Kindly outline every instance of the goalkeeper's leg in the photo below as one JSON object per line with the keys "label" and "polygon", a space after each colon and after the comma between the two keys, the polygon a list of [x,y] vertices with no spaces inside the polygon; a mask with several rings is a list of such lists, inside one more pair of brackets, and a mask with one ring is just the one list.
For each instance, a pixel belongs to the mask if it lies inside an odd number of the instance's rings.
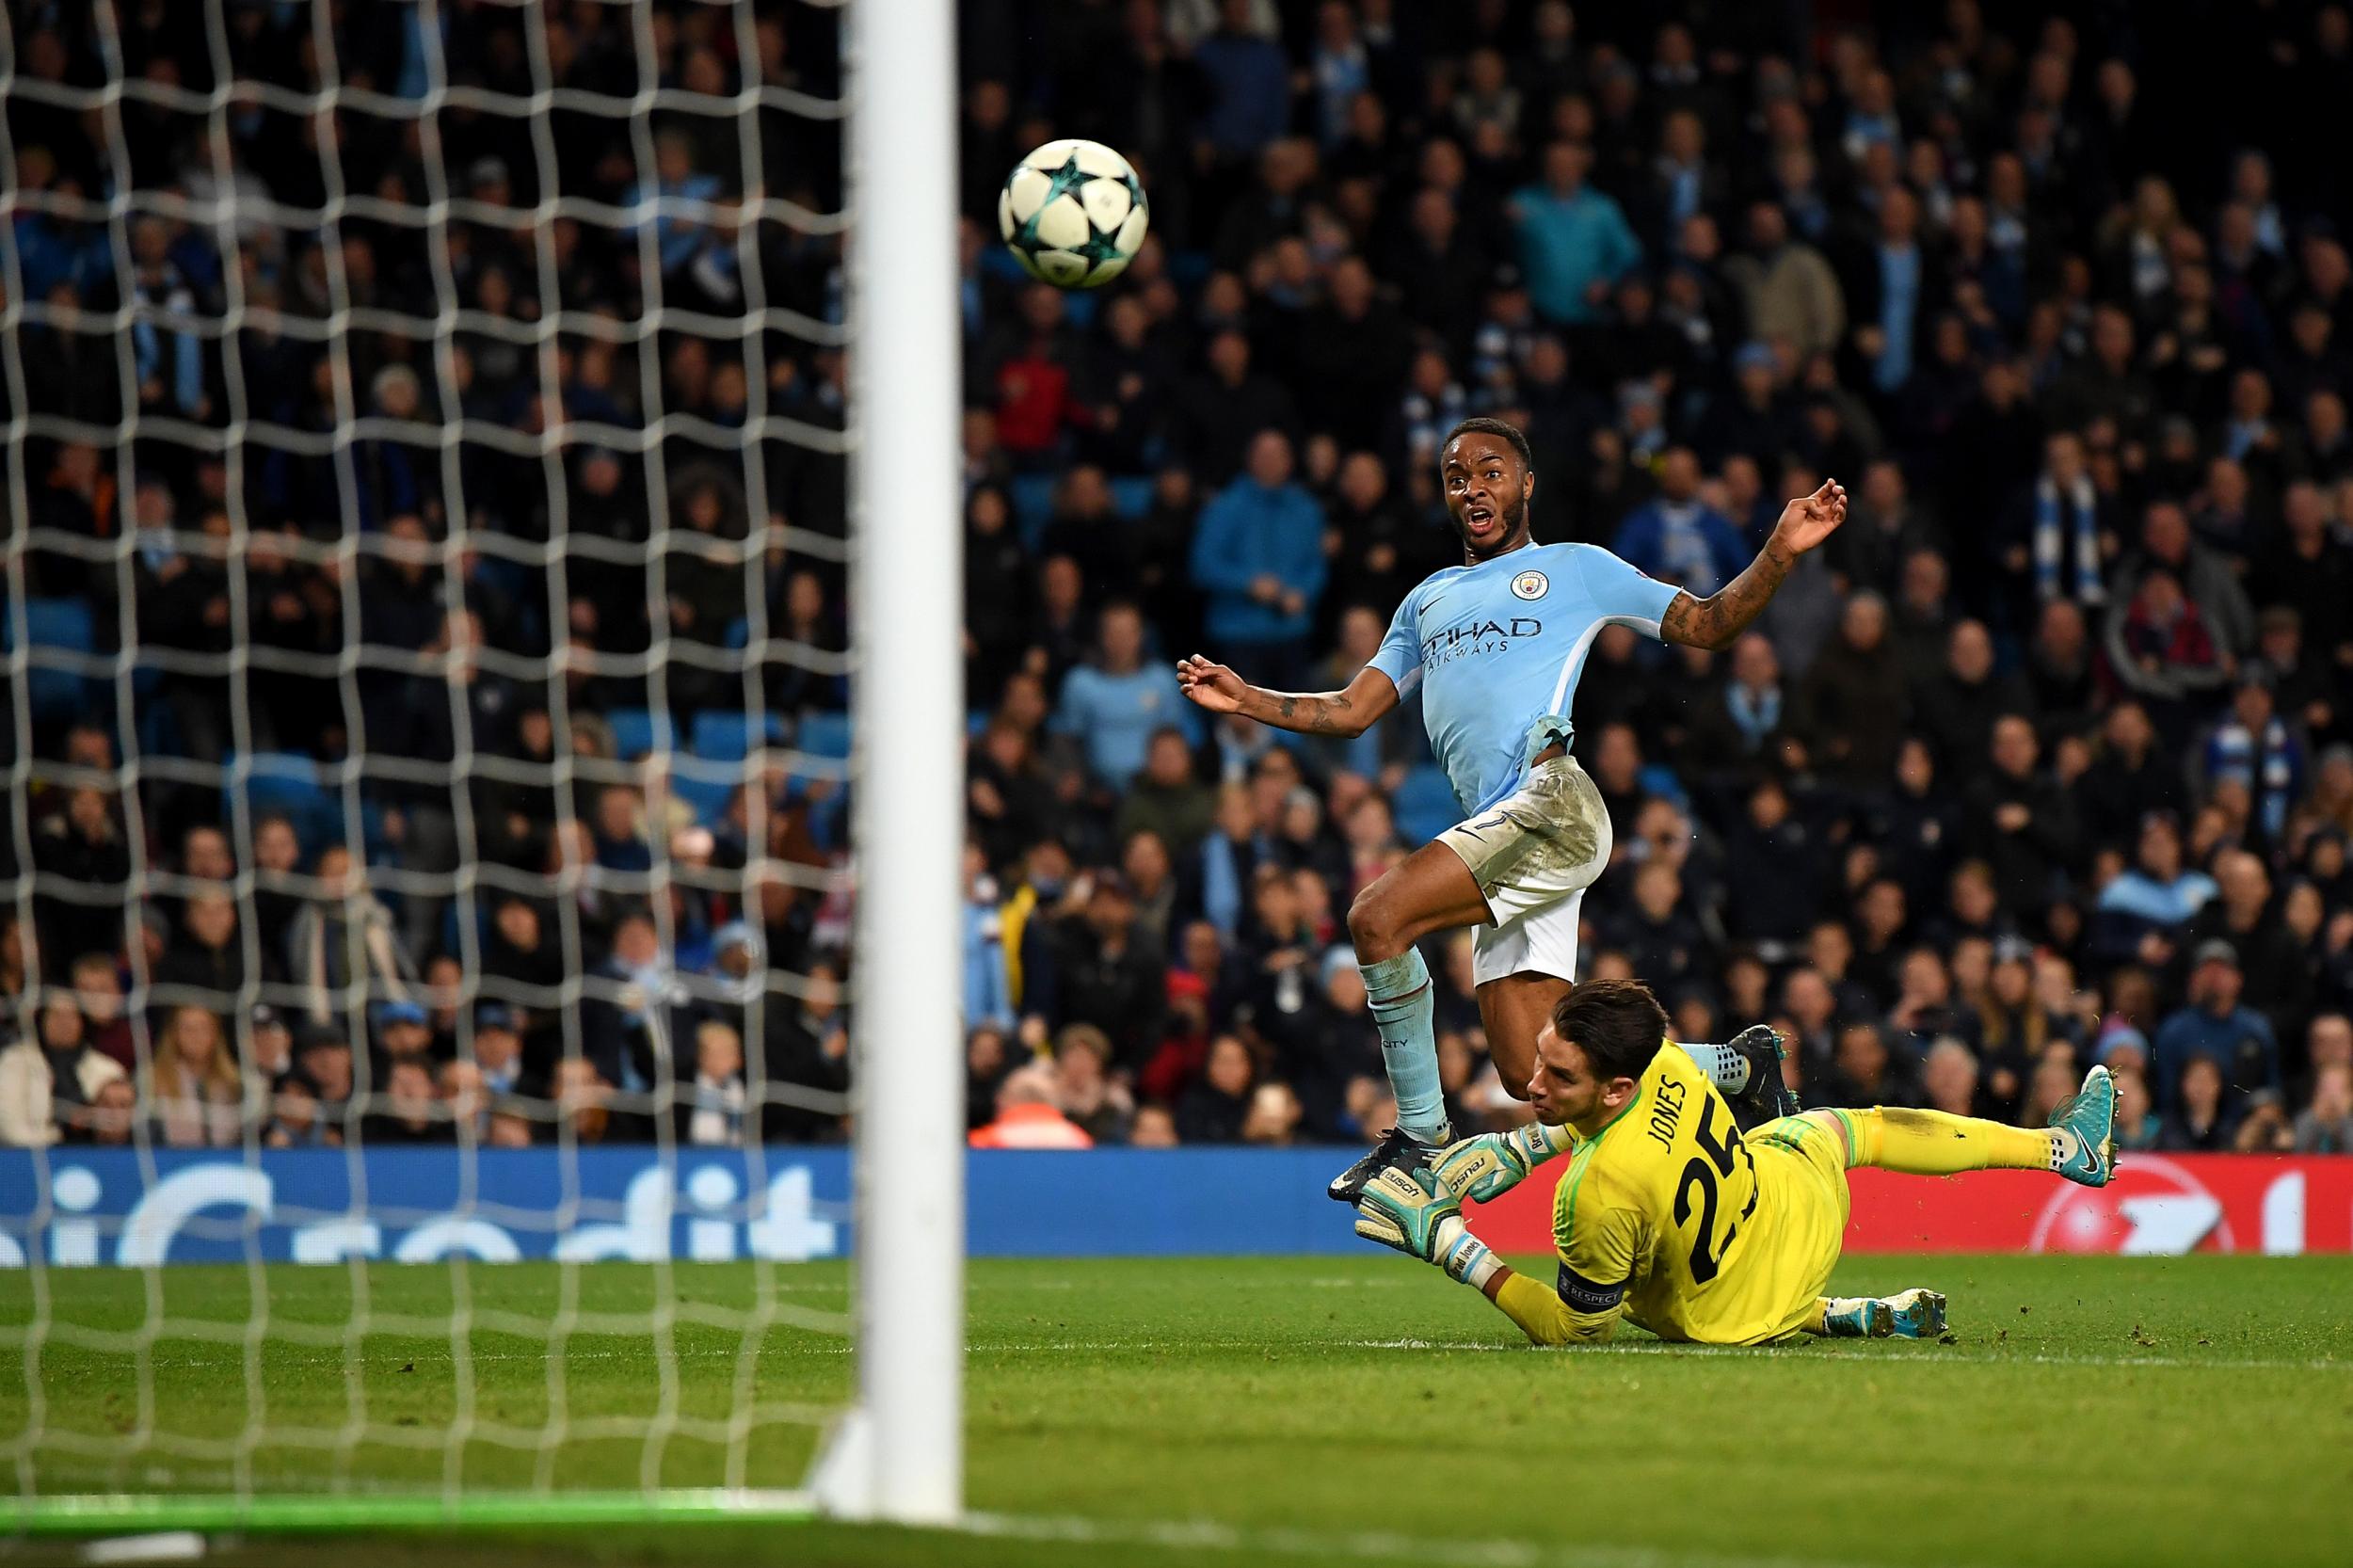
{"label": "goalkeeper's leg", "polygon": [[2105,1067],[2094,1066],[2078,1094],[2057,1107],[2047,1128],[2029,1129],[1932,1111],[1892,1108],[1806,1112],[1807,1118],[1834,1127],[1845,1141],[1848,1168],[1869,1167],[1917,1175],[1939,1176],[1985,1169],[2046,1170],[2086,1186],[2105,1186],[2113,1173],[2114,1084]]}
{"label": "goalkeeper's leg", "polygon": [[1812,1318],[1802,1325],[1802,1332],[1818,1336],[1935,1338],[1945,1327],[1945,1297],[1934,1291],[1916,1287],[1887,1298],[1820,1298],[1816,1302]]}

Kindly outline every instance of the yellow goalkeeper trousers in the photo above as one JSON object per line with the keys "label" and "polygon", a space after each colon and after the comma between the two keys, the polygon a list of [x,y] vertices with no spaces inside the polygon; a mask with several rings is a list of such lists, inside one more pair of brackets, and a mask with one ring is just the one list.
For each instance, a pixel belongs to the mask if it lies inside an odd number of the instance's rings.
{"label": "yellow goalkeeper trousers", "polygon": [[1849,1168],[1870,1167],[1914,1175],[1940,1176],[1982,1169],[2054,1169],[2056,1151],[2050,1129],[2031,1129],[1934,1111],[1894,1108],[1858,1110],[1833,1109],[1826,1112],[1840,1128],[1847,1144]]}

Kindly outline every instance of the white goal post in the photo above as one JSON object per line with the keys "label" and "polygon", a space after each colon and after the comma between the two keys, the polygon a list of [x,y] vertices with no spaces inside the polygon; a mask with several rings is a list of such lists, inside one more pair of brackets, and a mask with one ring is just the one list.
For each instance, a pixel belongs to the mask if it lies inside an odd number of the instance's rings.
{"label": "white goal post", "polygon": [[857,921],[860,1067],[856,1098],[858,1405],[821,1476],[821,1501],[839,1512],[910,1523],[947,1523],[962,1510],[963,1090],[959,1003],[962,819],[961,505],[958,453],[961,373],[955,219],[955,24],[953,0],[853,0],[850,169],[854,435],[851,473],[856,728],[862,748],[854,819],[860,860]]}
{"label": "white goal post", "polygon": [[[201,38],[209,78],[140,73],[124,40],[166,10],[108,0],[88,7],[0,8],[0,105],[92,124],[96,187],[11,192],[20,212],[91,240],[92,266],[116,289],[114,305],[26,296],[22,247],[0,233],[0,366],[10,460],[0,475],[17,512],[0,563],[17,843],[1,915],[56,897],[60,876],[35,869],[24,802],[37,789],[102,789],[128,821],[126,869],[88,879],[121,911],[126,945],[95,955],[122,957],[136,1040],[136,1132],[106,1168],[152,1194],[200,1159],[232,1195],[189,1202],[179,1229],[141,1252],[123,1241],[136,1212],[94,1209],[100,1192],[75,1144],[0,1149],[0,1266],[23,1268],[23,1290],[0,1294],[0,1523],[21,1531],[361,1529],[400,1524],[577,1525],[822,1514],[910,1525],[963,1519],[965,1085],[958,983],[963,964],[962,321],[958,311],[956,0],[588,0],[633,43],[636,80],[609,92],[567,82],[537,0],[492,0],[484,8],[519,21],[522,62],[504,86],[451,82],[451,0],[373,0],[398,18],[407,60],[371,59],[366,80],[335,51],[344,18],[331,0],[270,7],[271,28],[300,26],[314,60],[294,83],[245,73],[231,44],[234,0],[169,0],[172,21]],[[658,1042],[684,960],[668,898],[711,870],[646,832],[651,870],[559,871],[478,854],[472,781],[549,786],[555,826],[582,828],[570,784],[584,780],[683,780],[706,828],[732,799],[751,821],[738,896],[764,876],[830,895],[845,877],[836,860],[795,880],[763,826],[787,765],[849,784],[851,1113],[849,1313],[840,1312],[840,1273],[819,1272],[801,1301],[777,1301],[773,1266],[832,1256],[839,1205],[810,1205],[808,1169],[769,1185],[758,1111],[767,1103],[843,1109],[837,1089],[775,1094],[752,1065],[767,996],[806,998],[806,978],[759,957],[736,1045],[754,1131],[691,1138],[673,1111],[724,1120],[697,1099],[692,1048],[683,1076],[669,1055],[610,1082],[611,1103],[642,1114],[643,1165],[625,1193],[582,1187],[583,1136],[552,1073],[545,1094],[498,1091],[539,1118],[526,1135],[561,1196],[527,1203],[482,1179],[488,1112],[421,1112],[448,1155],[422,1150],[402,1171],[450,1172],[456,1197],[369,1191],[370,1148],[395,1096],[374,1082],[366,1018],[424,1012],[404,990],[389,1004],[365,965],[331,987],[357,1071],[332,1098],[349,1109],[333,1140],[264,1145],[266,1111],[293,1070],[265,1072],[242,1019],[283,1007],[296,982],[264,981],[252,916],[257,756],[288,758],[355,866],[349,883],[294,873],[307,919],[373,905],[372,886],[448,902],[464,1019],[449,1064],[478,1072],[488,902],[502,891],[564,912],[548,944],[564,960],[559,983],[533,983],[527,1006],[560,1022],[562,1067],[583,1065],[584,1001],[641,1012]],[[727,563],[744,573],[748,622],[722,648],[671,636],[661,614],[674,530],[664,487],[648,481],[647,538],[585,538],[567,514],[564,465],[575,446],[640,460],[660,474],[664,442],[683,436],[759,472],[763,440],[846,456],[847,536],[828,537],[750,505],[743,547]],[[360,626],[361,567],[426,557],[444,575],[452,620],[464,624],[461,562],[472,552],[549,574],[546,652],[483,649],[455,638],[402,654],[452,704],[449,756],[373,752],[356,726],[347,756],[305,746],[332,717],[305,712],[284,753],[255,740],[255,671],[315,679],[352,715],[360,680],[385,664]],[[218,461],[229,473],[278,455],[314,461],[337,498],[299,531],[228,486],[213,546],[168,518],[157,527],[72,537],[31,515],[27,445],[95,448],[126,499],[156,447]],[[172,1142],[156,1130],[149,962],[131,957],[150,898],[230,898],[249,968],[173,1009],[217,1015],[230,1133]],[[143,645],[134,587],[143,535],[162,535],[220,563],[231,625],[242,626],[264,528],[305,567],[333,568],[342,645],[293,653],[226,632],[223,652]],[[749,375],[748,413],[731,427],[667,405],[658,349],[664,332],[735,344],[748,358],[766,331],[834,347],[846,341],[841,438],[768,411],[763,376]],[[460,450],[480,447],[539,471],[549,499],[539,539],[472,520],[456,504],[429,545],[362,525],[352,449],[379,440],[433,454],[437,481],[454,501],[470,485]],[[655,607],[649,648],[575,656],[563,641],[567,557],[642,571]],[[769,631],[756,572],[763,548],[847,565],[847,656]],[[766,182],[760,116],[846,118],[841,214],[814,213]],[[454,279],[450,230],[491,223],[529,232],[530,285],[547,313],[485,325]],[[198,877],[145,859],[141,780],[216,792],[232,869]],[[456,847],[435,867],[369,864],[363,792],[381,778],[446,792]],[[626,320],[565,306],[550,232],[562,219],[628,241],[645,296]],[[656,113],[732,124],[742,134],[741,205],[657,184]],[[552,690],[549,761],[526,763],[482,746],[461,718],[471,670]],[[658,221],[685,217],[728,234],[743,308],[724,314],[663,301]],[[442,151],[440,115],[502,117],[530,152],[535,198],[460,193]],[[840,103],[763,81],[756,31],[785,12],[840,11]],[[121,415],[60,410],[27,382],[24,344],[36,331],[91,341],[116,363]],[[220,305],[137,292],[134,225],[165,218],[201,232],[224,259]],[[332,415],[297,429],[247,385],[240,335],[267,328],[315,348]],[[824,318],[769,306],[761,223],[847,234]],[[570,745],[566,675],[618,672],[648,683],[639,749],[593,760]],[[428,264],[430,311],[377,302],[345,272],[340,225],[362,217],[412,239]],[[638,357],[636,424],[565,418],[557,370],[568,339],[622,347]],[[232,111],[256,106],[320,133],[308,206],[238,168]],[[623,206],[569,192],[560,175],[556,126],[564,114],[625,125],[638,193]],[[376,1400],[372,1336],[405,1336],[446,1355],[455,1395],[446,1431]],[[224,744],[145,742],[136,677],[218,680],[229,711]],[[317,251],[325,306],[318,314],[248,296],[238,269],[243,225]],[[344,190],[337,116],[415,138],[424,188],[392,195]],[[369,411],[354,399],[351,356],[368,333],[416,344],[427,416]],[[660,957],[615,976],[580,939],[581,876],[659,929]],[[726,92],[661,80],[655,23],[714,21],[743,82]],[[462,338],[517,349],[507,375],[560,415],[524,429],[521,416],[484,414],[460,396]],[[850,722],[824,703],[826,744],[786,728],[787,699],[771,700],[761,659],[834,679],[847,669]],[[735,728],[736,750],[680,741],[664,682],[675,663],[743,680],[704,706]],[[217,179],[137,173],[125,109],[178,117]],[[856,1375],[846,1406],[833,1382],[819,1400],[780,1400],[765,1361],[773,1329]],[[139,360],[216,366],[224,388],[216,408],[142,408]],[[94,643],[80,590],[28,589],[26,559],[67,556],[107,581],[121,621]],[[89,692],[122,761],[57,760],[48,736],[62,726],[56,693]],[[568,1361],[642,1364],[660,1383],[645,1406],[572,1400]],[[332,1426],[280,1416],[264,1392],[305,1356],[332,1368]],[[477,1336],[524,1342],[481,1359],[529,1366],[534,1389],[512,1412],[477,1402]],[[560,1280],[559,1305],[523,1310],[477,1293],[493,1266],[522,1260]],[[138,1395],[121,1419],[71,1407],[73,1368],[119,1362]],[[672,1264],[749,1266],[749,1310],[680,1288]],[[232,1392],[172,1409],[158,1344],[207,1368]],[[610,1484],[562,1477],[570,1441],[628,1447],[636,1467]],[[77,74],[29,68],[22,44],[36,30],[86,29]],[[67,1269],[88,1280],[110,1261],[129,1287],[119,1320],[55,1286]],[[642,1270],[648,1307],[634,1293],[618,1309],[582,1304],[583,1269]],[[281,1268],[348,1289],[350,1304],[314,1315],[272,1293]],[[320,1196],[272,1182],[280,1155],[328,1157],[344,1186]],[[446,1279],[446,1295],[415,1311],[374,1303],[371,1281]],[[353,1455],[381,1446],[420,1463],[380,1485]],[[31,605],[82,610],[78,644],[37,629]],[[792,1427],[798,1446],[765,1464],[746,1462],[767,1428]],[[217,1270],[181,1285],[171,1235]],[[481,1482],[477,1450],[526,1466]],[[795,1252],[779,1231],[823,1232],[826,1245]],[[727,1368],[679,1398],[690,1364]],[[587,1229],[611,1241],[602,1251],[564,1245]],[[294,1457],[257,1472],[255,1455],[283,1449]],[[0,114],[0,163],[18,152]],[[465,1243],[402,1248],[419,1233]]]}

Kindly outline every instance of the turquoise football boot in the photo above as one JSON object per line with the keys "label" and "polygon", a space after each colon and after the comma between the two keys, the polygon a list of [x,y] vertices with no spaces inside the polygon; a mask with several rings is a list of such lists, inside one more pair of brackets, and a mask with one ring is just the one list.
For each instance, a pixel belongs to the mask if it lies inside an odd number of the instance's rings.
{"label": "turquoise football boot", "polygon": [[1890,1315],[1890,1332],[1893,1336],[1916,1339],[1935,1339],[1945,1332],[1946,1321],[1946,1300],[1941,1293],[1915,1287],[1884,1300]]}
{"label": "turquoise football boot", "polygon": [[2067,1179],[2091,1188],[2105,1187],[2113,1176],[2115,1162],[2113,1133],[2116,1097],[2113,1077],[2105,1065],[2094,1065],[2087,1075],[2079,1091],[2056,1107],[2048,1123],[2054,1132],[2052,1168]]}

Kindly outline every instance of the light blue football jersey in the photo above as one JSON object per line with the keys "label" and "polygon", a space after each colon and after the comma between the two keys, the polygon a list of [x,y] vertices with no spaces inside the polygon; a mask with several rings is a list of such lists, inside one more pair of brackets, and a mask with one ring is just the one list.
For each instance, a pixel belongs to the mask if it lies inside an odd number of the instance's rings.
{"label": "light blue football jersey", "polygon": [[1601,547],[1572,544],[1531,545],[1476,565],[1449,568],[1431,576],[1404,599],[1369,666],[1387,675],[1403,696],[1418,680],[1429,736],[1465,819],[1496,804],[1520,782],[1529,758],[1557,739],[1568,739],[1574,691],[1593,640],[1603,627],[1615,622],[1657,638],[1661,620],[1680,588],[1655,581]]}

